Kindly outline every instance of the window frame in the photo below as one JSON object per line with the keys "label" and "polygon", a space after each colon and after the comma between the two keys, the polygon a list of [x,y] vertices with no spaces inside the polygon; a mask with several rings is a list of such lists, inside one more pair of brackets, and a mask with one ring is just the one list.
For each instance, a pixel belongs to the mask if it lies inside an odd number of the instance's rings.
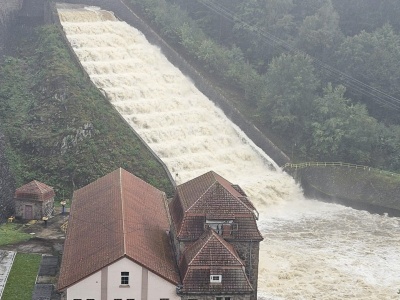
{"label": "window frame", "polygon": [[[210,283],[222,283],[222,275],[216,274],[210,274]],[[216,279],[217,278],[219,279]]]}
{"label": "window frame", "polygon": [[121,272],[120,282],[121,286],[128,286],[129,284],[129,272],[125,271]]}

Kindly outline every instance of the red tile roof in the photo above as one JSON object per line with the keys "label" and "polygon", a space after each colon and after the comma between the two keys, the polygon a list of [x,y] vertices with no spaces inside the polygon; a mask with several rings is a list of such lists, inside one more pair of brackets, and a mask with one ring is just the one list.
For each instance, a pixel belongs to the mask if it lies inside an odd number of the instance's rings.
{"label": "red tile roof", "polygon": [[179,284],[179,274],[175,263],[168,236],[169,224],[166,208],[166,201],[165,194],[137,177],[122,169],[119,169],[78,190],[74,194],[62,262],[58,287],[61,290],[68,287],[123,257],[128,258],[174,284]]}
{"label": "red tile roof", "polygon": [[[180,292],[201,293],[217,292],[220,293],[251,293],[253,289],[245,273],[244,263],[239,257],[235,249],[212,229],[208,229],[199,239],[186,249],[182,256],[179,264],[182,277],[183,286]],[[210,283],[210,275],[222,275],[222,279],[221,283]]]}
{"label": "red tile roof", "polygon": [[45,184],[35,180],[32,181],[18,188],[15,193],[15,198],[20,199],[27,199],[40,201],[44,201],[53,198],[55,195],[53,188]]}
{"label": "red tile roof", "polygon": [[178,238],[182,240],[193,240],[198,238],[204,231],[204,226],[205,220],[234,220],[242,223],[244,227],[239,228],[239,232],[231,237],[256,240],[262,240],[262,236],[258,230],[256,222],[256,210],[239,186],[232,184],[228,181],[214,172],[210,171],[177,187],[175,196],[169,206],[170,213],[176,229]]}

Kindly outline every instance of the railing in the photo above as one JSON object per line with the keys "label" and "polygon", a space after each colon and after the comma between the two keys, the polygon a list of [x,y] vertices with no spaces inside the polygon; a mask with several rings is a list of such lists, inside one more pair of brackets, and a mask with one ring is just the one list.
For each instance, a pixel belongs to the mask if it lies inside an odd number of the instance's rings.
{"label": "railing", "polygon": [[65,234],[66,234],[68,225],[68,221],[67,221],[61,225],[61,229],[64,233]]}
{"label": "railing", "polygon": [[304,162],[302,163],[295,164],[291,163],[287,163],[281,168],[284,170],[288,168],[295,169],[300,169],[310,167],[331,167],[335,166],[351,168],[357,169],[361,169],[367,171],[372,171],[377,172],[383,174],[394,176],[399,176],[400,174],[373,168],[368,166],[359,165],[355,164],[339,162]]}

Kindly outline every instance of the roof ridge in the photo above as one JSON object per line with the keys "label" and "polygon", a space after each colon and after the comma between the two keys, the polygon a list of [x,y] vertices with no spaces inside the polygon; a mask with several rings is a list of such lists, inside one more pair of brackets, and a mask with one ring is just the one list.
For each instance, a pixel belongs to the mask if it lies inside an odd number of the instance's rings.
{"label": "roof ridge", "polygon": [[[254,214],[255,207],[253,206],[254,209],[253,209],[244,203],[241,198],[244,198],[252,204],[248,197],[243,195],[234,188],[232,183],[220,175],[216,173],[216,181],[232,196],[240,202],[243,206],[253,214]],[[231,188],[241,195],[242,196],[238,196],[238,197],[232,194],[224,185],[219,179],[221,179],[227,183],[228,183]],[[241,188],[240,185],[236,184],[234,185],[239,186],[237,187]]]}
{"label": "roof ridge", "polygon": [[[200,247],[199,251],[197,251],[196,255],[194,255],[190,262],[187,264],[190,265],[190,264],[200,253],[205,246],[210,240],[212,238],[212,234],[205,240],[207,241],[203,242],[203,244],[201,248]],[[213,231],[212,229],[209,230]]]}
{"label": "roof ridge", "polygon": [[127,254],[126,241],[126,236],[125,223],[124,204],[124,198],[122,194],[123,194],[122,181],[122,168],[119,168],[119,182],[120,192],[121,206],[122,224],[123,242],[123,251],[125,256]]}
{"label": "roof ridge", "polygon": [[200,199],[217,183],[217,181],[216,179],[203,193],[185,212],[185,213],[189,211],[195,204],[197,204]]}
{"label": "roof ridge", "polygon": [[234,256],[237,261],[242,265],[244,265],[243,261],[238,257],[237,253],[232,252],[229,246],[228,248],[227,245],[228,245],[232,247],[234,246],[228,242],[219,235],[212,229],[211,229],[213,232],[213,237],[214,235],[224,247],[225,248],[230,252],[230,254]]}

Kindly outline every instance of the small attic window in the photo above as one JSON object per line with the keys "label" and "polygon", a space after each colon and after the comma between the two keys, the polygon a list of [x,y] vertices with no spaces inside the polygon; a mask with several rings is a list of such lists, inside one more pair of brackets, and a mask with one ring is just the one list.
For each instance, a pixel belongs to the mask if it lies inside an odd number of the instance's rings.
{"label": "small attic window", "polygon": [[221,283],[222,281],[222,275],[210,275],[210,283]]}

